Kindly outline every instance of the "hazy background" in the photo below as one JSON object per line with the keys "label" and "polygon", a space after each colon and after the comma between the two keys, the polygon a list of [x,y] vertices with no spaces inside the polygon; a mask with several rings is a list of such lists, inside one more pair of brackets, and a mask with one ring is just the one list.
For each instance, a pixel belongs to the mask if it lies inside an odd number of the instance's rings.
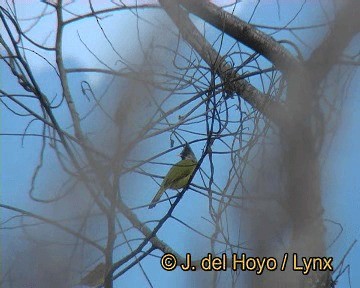
{"label": "hazy background", "polygon": [[[360,132],[359,128],[360,118],[360,81],[354,81],[348,92],[350,96],[345,103],[337,124],[338,130],[323,158],[322,171],[325,217],[342,225],[344,230],[339,239],[329,250],[329,255],[335,258],[335,264],[341,258],[352,242],[360,236],[359,218],[360,214],[360,181],[358,165],[360,161]],[[1,136],[1,203],[11,205],[41,214],[57,216],[63,213],[64,205],[51,210],[44,204],[36,204],[28,198],[28,192],[34,168],[37,164],[40,141],[36,138],[27,137],[22,145],[21,137]],[[6,273],[11,265],[20,265],[17,269],[24,277],[24,283],[48,277],[52,279],[53,283],[62,282],[61,276],[49,266],[49,254],[56,263],[56,270],[63,268],[66,272],[68,260],[66,256],[52,247],[50,243],[38,243],[34,246],[25,244],[16,229],[2,229],[1,234],[1,257],[2,275]],[[107,61],[115,58],[114,52],[97,40],[100,34],[94,20],[90,19],[79,24],[67,27],[64,39],[65,47],[64,54],[66,67],[97,67],[99,63],[90,53],[86,53],[84,47],[78,39],[77,34]],[[104,21],[103,26],[125,58],[137,59],[138,46],[136,17],[129,12],[120,12],[109,21]],[[161,271],[156,258],[146,258],[141,264],[155,287],[168,287],[169,283],[174,287],[193,286],[210,280],[206,273],[198,277],[197,273],[184,273],[177,270],[171,272]],[[274,5],[261,5],[253,17],[254,23],[270,25],[273,17],[274,25],[288,22],[302,4],[297,1],[279,1],[281,9],[279,16]],[[48,169],[43,169],[40,179],[37,183],[35,193],[46,195],[48,189],[54,189],[61,185],[62,176],[57,168],[56,159],[47,158],[46,163]],[[190,244],[198,243],[199,247],[192,246],[192,251],[198,250],[197,257],[206,254],[202,247],[200,238],[194,241],[181,226],[165,227],[169,234],[178,235],[176,242],[172,237],[171,245],[180,253],[188,252]],[[59,93],[59,87],[54,87],[49,72],[49,66],[40,58],[29,53],[29,60],[36,78],[41,80],[43,89],[51,94]],[[155,183],[151,186],[133,180],[129,180],[134,192],[141,191],[140,195],[128,194],[124,200],[131,204],[148,203],[157,189]],[[6,110],[1,108],[1,133],[22,133],[27,122]],[[137,267],[124,274],[114,287],[146,286],[148,282],[141,270]],[[358,287],[360,283],[360,248],[357,243],[345,262],[351,266],[351,287]],[[201,203],[201,198],[183,198],[180,207],[195,206],[198,214],[194,215],[184,208],[176,211],[184,222],[189,217],[198,217],[200,222],[201,212],[206,212],[207,203]],[[100,89],[104,84],[104,79],[96,74],[71,74],[70,82],[74,91],[79,91],[79,81],[85,79]],[[30,18],[42,9],[41,3],[34,1],[25,1],[17,5],[19,17]],[[239,3],[236,13],[244,19],[249,19],[256,1],[245,1]],[[55,25],[50,17],[45,17],[33,32],[40,38],[49,30],[43,29]],[[309,1],[304,5],[307,17],[316,16],[319,6],[318,1]],[[1,66],[0,87],[5,90],[13,85]],[[169,140],[150,146],[148,153],[169,149]],[[53,232],[53,240],[64,235],[51,228],[43,230],[39,227],[40,231],[48,236]],[[331,222],[325,222],[329,229],[329,240],[333,239],[338,228]],[[347,277],[342,277],[336,287],[348,287]],[[13,214],[1,209],[1,222]],[[320,31],[315,31],[313,35],[306,35],[311,43]],[[172,157],[163,160],[170,163],[177,161],[175,152]],[[306,25],[306,18],[298,17],[304,22],[296,22],[291,25]],[[143,33],[156,33],[143,24]],[[200,155],[201,146],[194,145],[195,154]],[[83,204],[81,199],[74,199],[73,205]],[[138,216],[146,219],[146,212],[141,211]],[[94,123],[94,127],[101,129],[101,123]],[[28,283],[31,287],[38,287],[36,282]],[[163,211],[150,211],[152,216]],[[96,1],[97,5],[103,5],[102,1]],[[160,233],[161,239],[168,237]],[[44,247],[38,251],[34,247]],[[89,108],[80,106],[80,110]],[[208,229],[204,224],[204,233]],[[79,1],[81,6],[86,1]],[[360,76],[358,70],[355,78]],[[97,255],[91,255],[95,260]]]}

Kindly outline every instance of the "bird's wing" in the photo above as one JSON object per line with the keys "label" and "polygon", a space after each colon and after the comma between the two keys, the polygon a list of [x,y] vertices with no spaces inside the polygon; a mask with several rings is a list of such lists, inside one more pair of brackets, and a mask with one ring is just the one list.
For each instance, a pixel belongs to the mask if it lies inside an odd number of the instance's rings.
{"label": "bird's wing", "polygon": [[196,166],[196,162],[189,160],[181,160],[172,167],[164,179],[164,182],[162,186],[166,188],[171,187],[171,184],[180,180],[190,175],[194,170]]}
{"label": "bird's wing", "polygon": [[[181,160],[181,161],[175,164],[169,171],[165,177],[162,183],[160,188],[149,206],[149,209],[155,207],[156,203],[161,197],[165,190],[169,188],[174,188],[173,185],[179,181],[187,177],[189,177],[194,170],[196,166],[197,162],[190,160]],[[175,188],[181,188],[179,187],[181,186],[177,187]]]}

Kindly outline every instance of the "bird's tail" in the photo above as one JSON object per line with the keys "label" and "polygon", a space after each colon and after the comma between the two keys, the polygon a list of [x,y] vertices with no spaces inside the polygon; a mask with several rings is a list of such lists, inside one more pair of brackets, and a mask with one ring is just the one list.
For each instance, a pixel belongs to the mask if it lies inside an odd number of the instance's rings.
{"label": "bird's tail", "polygon": [[152,200],[151,203],[148,208],[151,209],[155,207],[157,202],[158,202],[162,195],[165,191],[166,190],[162,185]]}

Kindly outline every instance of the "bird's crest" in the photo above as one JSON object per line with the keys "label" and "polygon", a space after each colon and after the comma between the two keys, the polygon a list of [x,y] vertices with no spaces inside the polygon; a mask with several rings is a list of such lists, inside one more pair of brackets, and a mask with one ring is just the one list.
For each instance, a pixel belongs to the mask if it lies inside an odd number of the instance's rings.
{"label": "bird's crest", "polygon": [[186,142],[182,151],[180,154],[180,156],[182,159],[183,160],[188,159],[196,161],[196,157],[189,144]]}

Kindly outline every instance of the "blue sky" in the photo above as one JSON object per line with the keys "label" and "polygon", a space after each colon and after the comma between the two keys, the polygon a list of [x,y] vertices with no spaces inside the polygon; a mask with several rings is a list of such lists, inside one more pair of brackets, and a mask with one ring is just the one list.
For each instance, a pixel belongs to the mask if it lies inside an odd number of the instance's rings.
{"label": "blue sky", "polygon": [[[329,251],[329,255],[335,257],[335,263],[345,252],[352,242],[360,237],[360,226],[358,221],[360,208],[360,179],[358,172],[360,137],[359,129],[360,117],[360,81],[353,81],[349,97],[346,101],[338,123],[338,132],[332,142],[328,153],[324,154],[323,184],[325,217],[340,223],[345,228],[340,238]],[[44,205],[34,205],[27,196],[32,174],[38,158],[36,151],[40,148],[40,141],[35,138],[26,138],[23,147],[19,137],[2,137],[0,141],[1,149],[1,203],[20,207],[39,212],[50,213]],[[80,25],[69,26],[64,39],[65,46],[64,53],[68,67],[91,67],[99,65],[98,61],[91,55],[77,39],[78,34],[103,60],[111,62],[115,55],[111,48],[103,45],[101,41],[97,41],[99,34],[95,21],[85,21]],[[115,42],[121,54],[136,61],[136,54],[139,48],[136,36],[136,25],[135,18],[121,11],[115,21],[104,21],[104,29]],[[210,280],[206,273],[195,274],[187,273],[185,277],[181,277],[174,283],[177,276],[184,276],[183,272],[177,271],[171,272],[159,271],[159,267],[154,267],[154,259],[146,259],[143,264],[156,287],[167,287],[171,280],[174,287],[182,287],[190,282],[199,283]],[[260,5],[252,20],[258,24],[276,25],[283,24],[293,17],[295,12],[302,4],[297,1],[281,1],[280,19],[275,5],[266,4]],[[190,237],[181,225],[175,225],[165,230],[177,234],[182,241],[177,241],[166,235],[159,235],[173,243],[180,253],[187,253],[187,243],[197,243],[199,256],[205,254],[207,245],[201,237]],[[37,78],[41,79],[45,91],[53,95],[59,92],[59,87],[53,86],[47,65],[35,55],[28,58]],[[5,109],[1,109],[1,133],[22,133],[27,121],[14,116]],[[360,283],[360,274],[355,272],[360,271],[360,246],[356,244],[346,261],[351,267],[351,287],[358,287]],[[147,284],[138,267],[133,269],[119,282],[123,288],[139,280],[143,286]],[[55,22],[48,16],[34,30],[35,37],[44,37],[52,28]],[[18,5],[18,13],[23,17],[29,17],[37,13],[41,8],[36,1],[31,5]],[[199,196],[189,199],[185,197],[180,204],[184,207],[191,204],[196,206],[201,211],[206,212],[207,206]],[[257,3],[254,1],[244,1],[236,12],[245,19],[249,19],[252,7]],[[306,7],[308,17],[318,17],[319,6],[318,1],[310,1]],[[1,235],[3,249],[14,243],[12,231],[7,231]],[[5,89],[13,85],[5,73],[0,73],[0,87]],[[49,180],[58,172],[51,169],[56,161],[50,158],[46,171]],[[101,86],[103,80],[94,74],[84,76],[88,80]],[[302,34],[310,44],[317,36],[318,30],[310,33],[306,32]],[[133,204],[143,201],[130,193],[125,200]],[[144,189],[142,184],[132,180],[133,191]],[[172,163],[176,161],[176,153],[165,157],[164,161]],[[347,277],[342,277],[338,287],[348,287]],[[73,89],[77,90],[80,77],[73,77]],[[293,25],[306,24],[306,18],[300,17]],[[330,238],[334,237],[333,224],[328,223]],[[46,178],[40,182],[38,187],[49,187]],[[169,149],[166,142],[159,143],[158,149]],[[189,212],[180,218],[185,221],[193,217]],[[194,148],[196,154],[200,156],[201,146],[199,145]],[[1,211],[2,220],[8,216],[7,212]],[[21,251],[21,239],[15,246]],[[2,251],[6,257],[11,257],[9,251]],[[143,29],[145,37],[151,30]],[[66,119],[67,115],[64,111],[60,116]],[[157,190],[154,182],[150,190]],[[195,219],[193,223],[203,221],[199,218]],[[46,190],[39,189],[39,193],[46,193]],[[310,52],[304,46],[305,54]],[[163,212],[159,210],[150,216]],[[35,124],[34,131],[40,127]],[[2,260],[3,270],[6,263]],[[359,79],[359,72],[354,76]],[[146,217],[142,211],[139,215]],[[275,35],[281,39],[282,35]],[[211,228],[204,227],[204,231]],[[85,112],[86,107],[81,107]]]}

